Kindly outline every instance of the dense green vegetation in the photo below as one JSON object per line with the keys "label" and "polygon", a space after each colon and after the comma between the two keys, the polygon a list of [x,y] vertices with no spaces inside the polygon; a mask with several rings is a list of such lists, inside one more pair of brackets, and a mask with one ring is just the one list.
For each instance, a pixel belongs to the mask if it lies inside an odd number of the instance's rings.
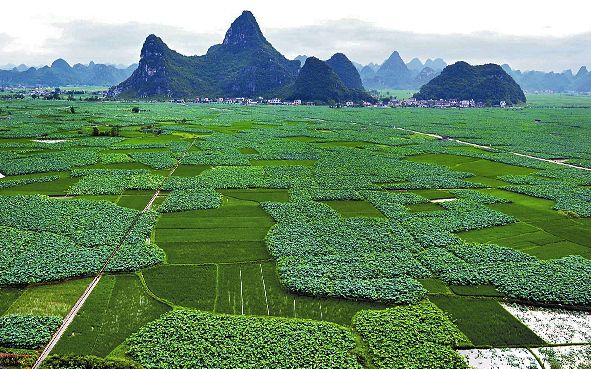
{"label": "dense green vegetation", "polygon": [[201,189],[187,190],[180,190],[174,191],[168,195],[162,205],[158,209],[159,212],[170,212],[192,210],[216,208],[220,206],[221,195],[212,189],[206,188]]}
{"label": "dense green vegetation", "polygon": [[425,100],[451,99],[466,100],[473,100],[479,102],[484,102],[490,105],[498,105],[500,101],[504,101],[508,104],[517,104],[526,102],[526,98],[520,86],[499,65],[491,64],[472,66],[465,62],[460,61],[444,68],[440,75],[436,77],[420,88],[420,92],[414,95],[415,98]]}
{"label": "dense green vegetation", "polygon": [[144,327],[126,341],[130,347],[129,354],[148,368],[206,367],[210,368],[227,367],[264,367],[285,368],[313,366],[320,368],[356,368],[360,367],[349,351],[354,348],[355,342],[351,334],[342,328],[329,323],[271,318],[261,318],[242,316],[216,315],[195,311],[176,311],[166,315]]}
{"label": "dense green vegetation", "polygon": [[[350,65],[354,70],[350,71],[343,65],[345,61],[331,60],[324,62],[315,57],[309,57],[299,72],[298,76],[290,90],[286,98],[290,100],[296,100],[309,101],[327,104],[332,104],[349,100],[359,102],[362,100],[369,100],[372,98],[361,88],[355,86],[362,84],[356,70],[352,65]],[[346,80],[342,82],[338,74],[340,72]],[[345,75],[353,72],[353,76]],[[359,80],[357,84],[355,77]]]}
{"label": "dense green vegetation", "polygon": [[[284,330],[303,319],[327,323],[348,338],[325,343],[346,348],[339,357],[365,367],[382,366],[408,355],[463,367],[453,350],[458,347],[538,346],[547,344],[506,312],[497,301],[508,300],[588,311],[591,298],[587,286],[591,284],[591,227],[588,171],[510,154],[516,152],[583,163],[590,159],[589,109],[331,109],[319,107],[287,107],[106,102],[101,104],[75,103],[76,115],[69,112],[65,101],[8,101],[11,119],[0,121],[0,196],[0,316],[66,316],[91,279],[70,277],[93,275],[131,229],[102,278],[54,350],[60,354],[92,355],[129,360],[125,340],[170,310],[199,309],[203,318],[215,325],[220,314],[229,314],[227,326],[272,321]],[[392,128],[396,126],[429,133],[438,133],[492,147],[478,148]],[[446,332],[418,343],[400,335],[405,332]],[[96,123],[105,132],[118,125],[121,137],[90,136]],[[130,227],[163,183],[163,189],[135,226]],[[172,168],[190,146],[189,153],[171,175]],[[413,343],[413,348],[399,349],[404,337]],[[254,345],[264,338],[253,334],[247,341]],[[426,316],[430,322],[417,322],[409,316]],[[248,360],[236,353],[235,360]]]}
{"label": "dense green vegetation", "polygon": [[49,339],[55,329],[60,326],[62,319],[58,317],[52,316],[18,315],[9,315],[0,318],[0,347],[8,347],[30,349],[34,349],[42,347]]}
{"label": "dense green vegetation", "polygon": [[132,361],[128,361],[115,359],[106,359],[94,356],[59,355],[52,355],[46,359],[41,367],[43,369],[141,369],[142,366]]}
{"label": "dense green vegetation", "polygon": [[131,271],[161,262],[164,254],[157,246],[145,242],[145,238],[150,232],[156,220],[156,212],[147,212],[141,216],[137,211],[116,206],[106,201],[74,200],[52,199],[42,195],[35,196],[0,196],[0,249],[2,253],[0,275],[0,285],[10,285],[43,282],[90,274],[98,271],[116,247],[121,244],[120,250],[107,270],[120,271]]}
{"label": "dense green vegetation", "polygon": [[434,305],[427,302],[422,302],[414,305],[402,306],[380,311],[362,311],[353,318],[353,327],[362,336],[369,346],[373,359],[374,364],[379,368],[464,368],[468,367],[461,356],[453,350],[456,346],[469,345],[469,341],[454,325],[445,314]]}

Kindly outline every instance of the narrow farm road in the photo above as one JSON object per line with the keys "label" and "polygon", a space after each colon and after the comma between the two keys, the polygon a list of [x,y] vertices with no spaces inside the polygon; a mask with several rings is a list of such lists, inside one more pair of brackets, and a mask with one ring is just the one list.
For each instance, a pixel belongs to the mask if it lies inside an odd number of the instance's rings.
{"label": "narrow farm road", "polygon": [[197,139],[194,139],[168,175],[154,194],[149,202],[141,212],[137,216],[122,238],[117,246],[103,265],[84,292],[63,320],[61,325],[53,335],[48,343],[45,347],[32,368],[33,369],[38,369],[42,363],[49,355],[54,347],[65,332],[90,294],[99,282],[107,266],[129,235],[143,214],[148,211],[159,194],[165,183],[172,175]]}
{"label": "narrow farm road", "polygon": [[[591,168],[582,167],[566,163],[556,160],[546,159],[516,152],[508,151],[508,153],[537,160],[543,161],[556,164],[565,166],[584,170],[591,171]],[[426,133],[398,127],[393,128],[400,130],[414,133],[441,139],[443,137],[436,134]],[[452,141],[468,145],[479,148],[488,149],[492,149],[492,147],[468,142],[455,139],[449,139]]]}

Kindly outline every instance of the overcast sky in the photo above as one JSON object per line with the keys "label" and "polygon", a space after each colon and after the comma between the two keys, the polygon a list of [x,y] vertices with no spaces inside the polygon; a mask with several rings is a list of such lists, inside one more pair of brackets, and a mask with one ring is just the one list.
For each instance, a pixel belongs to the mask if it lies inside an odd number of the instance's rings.
{"label": "overcast sky", "polygon": [[327,59],[335,52],[344,52],[351,60],[364,64],[371,62],[381,63],[396,49],[406,63],[416,56],[423,61],[440,57],[449,63],[462,59],[476,65],[487,62],[508,63],[513,69],[553,71],[558,72],[570,68],[575,73],[582,64],[591,68],[591,0],[564,0],[548,6],[542,1],[497,0],[484,2],[476,1],[389,1],[359,2],[348,5],[344,2],[299,1],[274,3],[270,1],[250,2],[227,0],[205,3],[181,0],[163,2],[153,5],[146,1],[103,0],[92,2],[57,2],[35,0],[24,2],[11,1],[1,6],[3,16],[0,25],[0,65],[11,64],[45,65],[60,57],[72,64],[89,62],[130,64],[137,62],[143,41],[150,32],[158,35],[173,49],[187,55],[203,55],[210,46],[221,42],[229,25],[245,8],[253,12],[266,38],[289,59],[301,54]]}

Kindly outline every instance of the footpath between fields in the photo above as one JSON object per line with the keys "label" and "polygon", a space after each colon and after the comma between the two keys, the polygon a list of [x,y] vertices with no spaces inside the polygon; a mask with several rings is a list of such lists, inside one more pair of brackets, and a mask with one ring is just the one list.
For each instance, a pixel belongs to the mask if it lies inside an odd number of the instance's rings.
{"label": "footpath between fields", "polygon": [[69,326],[88,297],[99,282],[107,266],[131,232],[143,214],[150,209],[153,203],[160,193],[164,185],[173,174],[196,141],[196,139],[191,142],[191,143],[171,171],[167,176],[146,206],[138,215],[126,232],[115,249],[110,255],[84,292],[63,320],[61,325],[58,329],[52,336],[35,363],[32,369],[38,369],[44,360],[48,357],[52,350]]}

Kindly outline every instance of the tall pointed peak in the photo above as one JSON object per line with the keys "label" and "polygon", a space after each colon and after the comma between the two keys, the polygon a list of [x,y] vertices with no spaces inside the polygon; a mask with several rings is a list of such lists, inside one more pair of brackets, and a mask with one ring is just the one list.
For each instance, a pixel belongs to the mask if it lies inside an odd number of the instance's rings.
{"label": "tall pointed peak", "polygon": [[380,70],[390,69],[395,68],[399,68],[403,70],[408,69],[406,65],[402,59],[397,51],[394,51],[390,56],[382,65],[380,68]]}
{"label": "tall pointed peak", "polygon": [[325,62],[330,65],[341,81],[347,88],[352,89],[356,89],[363,90],[362,80],[361,79],[359,73],[353,63],[349,60],[345,54],[341,53],[335,53],[330,59]]}
{"label": "tall pointed peak", "polygon": [[581,66],[575,77],[581,77],[589,73],[586,66]]}
{"label": "tall pointed peak", "polygon": [[140,58],[143,58],[156,55],[162,55],[168,48],[166,44],[162,40],[162,39],[151,33],[145,40],[141,51]]}
{"label": "tall pointed peak", "polygon": [[353,65],[349,59],[348,59],[344,53],[336,53],[330,58],[325,62],[335,69],[333,64],[349,64]]}
{"label": "tall pointed peak", "polygon": [[385,60],[380,69],[384,68],[390,68],[395,65],[395,66],[402,67],[403,64],[406,69],[406,65],[397,51],[394,51],[387,60]]}
{"label": "tall pointed peak", "polygon": [[264,44],[268,43],[263,35],[253,14],[249,11],[244,10],[239,17],[235,19],[226,33],[223,41],[223,45],[235,46],[235,45],[247,48],[248,46]]}

